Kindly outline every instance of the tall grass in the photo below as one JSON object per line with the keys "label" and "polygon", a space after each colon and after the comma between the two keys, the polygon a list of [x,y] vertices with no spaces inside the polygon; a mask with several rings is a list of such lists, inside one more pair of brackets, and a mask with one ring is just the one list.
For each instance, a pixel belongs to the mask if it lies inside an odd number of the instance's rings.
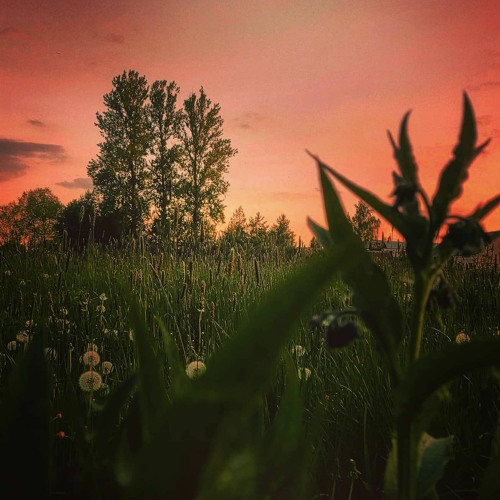
{"label": "tall grass", "polygon": [[[135,331],[129,315],[131,296],[143,307],[145,324],[154,340],[153,348],[162,359],[167,387],[173,383],[157,317],[174,339],[184,365],[195,360],[205,361],[210,369],[211,358],[233,334],[265,292],[282,282],[296,266],[310,258],[305,250],[286,256],[273,249],[258,256],[235,251],[227,253],[217,249],[189,256],[158,252],[142,243],[125,248],[105,248],[95,245],[80,253],[60,248],[41,252],[3,251],[0,266],[0,304],[2,331],[1,385],[3,395],[13,367],[19,363],[36,332],[45,331],[48,364],[52,375],[51,393],[49,397],[54,474],[53,491],[70,494],[82,487],[85,461],[91,460],[95,444],[94,423],[109,397],[137,370],[137,359],[133,340]],[[319,312],[343,309],[350,306],[351,294],[343,282],[335,281],[300,320],[276,370],[273,384],[265,394],[258,411],[261,435],[266,436],[278,414],[286,382],[287,363],[291,362],[301,377],[299,384],[304,406],[303,422],[309,437],[309,497],[326,495],[337,498],[381,497],[381,477],[390,445],[391,412],[390,379],[367,332],[351,349],[332,351],[327,348],[322,332],[311,323],[310,318]],[[494,266],[449,266],[445,275],[457,292],[462,306],[452,312],[432,312],[426,327],[425,351],[435,349],[444,343],[452,343],[459,332],[464,331],[472,338],[493,336],[498,330],[498,308],[499,272]],[[467,489],[480,471],[484,447],[473,443],[478,430],[486,431],[487,424],[474,417],[474,410],[491,391],[482,376],[462,378],[452,390],[456,393],[436,427],[444,433],[460,436],[463,454],[450,466],[451,490]],[[412,302],[408,263],[404,257],[380,257],[380,264],[388,274],[393,292],[404,311]],[[102,372],[102,362],[111,361],[113,372],[103,376],[104,386],[90,396],[79,389],[78,378],[86,369],[80,359],[90,344],[96,344],[101,360],[95,371]],[[111,432],[117,433],[117,421]],[[124,293],[124,283],[131,293]],[[124,406],[122,419],[128,414]]]}

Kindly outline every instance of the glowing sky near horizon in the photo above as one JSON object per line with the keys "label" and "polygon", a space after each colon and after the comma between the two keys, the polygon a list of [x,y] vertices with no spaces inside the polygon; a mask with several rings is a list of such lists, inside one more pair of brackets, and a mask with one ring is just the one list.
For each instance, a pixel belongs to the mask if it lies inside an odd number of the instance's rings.
{"label": "glowing sky near horizon", "polygon": [[[479,140],[493,139],[486,152],[473,163],[463,196],[455,206],[455,212],[465,214],[498,192],[500,173],[500,14],[497,0],[462,1],[329,1],[151,0],[135,1],[98,0],[0,0],[0,205],[16,200],[25,190],[47,186],[65,203],[80,196],[90,184],[85,172],[88,162],[97,154],[100,135],[95,123],[95,112],[103,110],[103,95],[111,90],[111,79],[126,69],[135,69],[151,83],[157,79],[175,80],[181,88],[180,102],[203,86],[209,98],[221,106],[225,135],[240,152],[230,162],[229,190],[225,199],[227,221],[240,204],[248,217],[260,211],[270,224],[283,212],[290,218],[294,232],[308,242],[312,238],[305,221],[308,215],[323,224],[324,218],[316,167],[305,149],[388,201],[392,188],[391,171],[396,168],[385,130],[397,132],[403,113],[412,108],[409,130],[424,186],[433,194],[441,166],[448,160],[458,135],[462,108],[462,91],[467,90],[477,115]],[[486,230],[500,230],[500,209],[485,220]],[[347,210],[352,213],[356,198],[339,188]]]}

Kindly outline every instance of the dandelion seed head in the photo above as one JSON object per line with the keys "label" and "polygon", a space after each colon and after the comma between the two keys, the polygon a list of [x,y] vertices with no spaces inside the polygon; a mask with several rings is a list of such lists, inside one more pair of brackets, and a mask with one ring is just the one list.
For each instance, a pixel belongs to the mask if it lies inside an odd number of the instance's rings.
{"label": "dandelion seed head", "polygon": [[96,366],[100,363],[100,358],[99,354],[95,351],[88,351],[83,354],[82,359],[83,364],[87,366],[95,367]]}
{"label": "dandelion seed head", "polygon": [[459,344],[470,342],[471,339],[470,338],[466,333],[462,331],[456,336],[455,341],[458,345]]}
{"label": "dandelion seed head", "polygon": [[201,361],[191,361],[186,367],[186,372],[189,378],[192,379],[196,378],[202,375],[206,372],[206,365]]}
{"label": "dandelion seed head", "polygon": [[29,336],[26,331],[20,331],[16,336],[16,340],[21,343],[28,343],[29,341]]}
{"label": "dandelion seed head", "polygon": [[98,390],[102,385],[102,378],[100,374],[94,371],[90,370],[85,372],[80,375],[79,380],[79,385],[82,391],[86,392],[90,392]]}
{"label": "dandelion seed head", "polygon": [[110,374],[113,370],[113,363],[109,361],[104,361],[102,364],[102,372],[105,376],[106,375]]}

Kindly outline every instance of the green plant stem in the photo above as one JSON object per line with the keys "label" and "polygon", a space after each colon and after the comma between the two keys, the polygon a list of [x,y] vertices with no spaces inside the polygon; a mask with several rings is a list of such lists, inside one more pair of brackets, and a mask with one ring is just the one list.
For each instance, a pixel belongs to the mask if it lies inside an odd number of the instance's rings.
{"label": "green plant stem", "polygon": [[432,286],[432,279],[427,273],[417,274],[415,275],[414,294],[414,298],[415,302],[411,317],[410,330],[409,359],[408,358],[407,368],[413,364],[418,359],[420,355],[423,333],[426,306]]}

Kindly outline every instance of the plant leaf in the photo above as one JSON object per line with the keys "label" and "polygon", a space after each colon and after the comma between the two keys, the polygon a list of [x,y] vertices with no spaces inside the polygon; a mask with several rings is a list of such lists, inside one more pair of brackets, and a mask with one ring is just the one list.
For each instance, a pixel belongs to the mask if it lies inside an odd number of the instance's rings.
{"label": "plant leaf", "polygon": [[388,131],[389,138],[394,150],[394,157],[398,163],[399,169],[404,179],[410,184],[418,186],[418,181],[417,174],[418,168],[414,158],[412,148],[407,131],[408,121],[411,111],[408,111],[404,116],[400,126],[399,147],[395,142],[390,132]]}
{"label": "plant leaf", "polygon": [[307,224],[310,229],[322,247],[325,249],[329,248],[333,243],[332,237],[329,231],[318,224],[310,218],[308,216],[307,220]]}
{"label": "plant leaf", "polygon": [[343,268],[348,268],[354,264],[351,245],[343,244],[314,255],[284,283],[274,289],[249,316],[249,320],[214,354],[204,375],[190,382],[186,390],[161,412],[151,430],[153,438],[139,453],[131,480],[133,485],[132,495],[140,494],[146,497],[170,496],[187,498],[197,493],[204,465],[210,457],[214,438],[228,414],[242,412],[253,405],[256,398],[268,387],[282,347],[290,338],[293,326],[321,289]]}
{"label": "plant leaf", "polygon": [[152,345],[153,336],[148,331],[144,317],[144,315],[140,309],[138,304],[123,286],[123,293],[131,299],[130,308],[130,321],[134,331],[134,341],[136,348],[138,363],[138,379],[141,389],[138,393],[140,403],[143,429],[143,434],[145,441],[149,441],[151,426],[153,421],[158,412],[166,405],[167,397],[161,365],[154,352]]}
{"label": "plant leaf", "polygon": [[399,305],[392,295],[385,273],[375,264],[366,250],[360,238],[354,232],[350,223],[345,214],[337,193],[332,183],[326,174],[324,165],[319,163],[320,178],[323,191],[324,203],[333,241],[347,243],[352,246],[352,256],[358,264],[342,272],[343,280],[355,291],[353,301],[358,312],[375,337],[391,369],[393,378],[397,379],[399,368],[393,364],[397,358],[397,347],[403,335],[403,319]]}
{"label": "plant leaf", "polygon": [[483,205],[478,207],[471,216],[473,218],[480,221],[496,208],[500,203],[500,194],[491,199]]}
{"label": "plant leaf", "polygon": [[410,481],[410,471],[416,458],[416,444],[414,439],[420,437],[420,432],[415,432],[414,425],[415,420],[425,421],[432,417],[428,413],[434,411],[435,405],[423,405],[437,389],[455,377],[476,368],[500,365],[500,343],[493,341],[477,341],[467,344],[451,345],[440,351],[432,352],[415,362],[410,368],[404,378],[396,389],[394,397],[396,424],[398,435],[398,453],[401,463],[398,459],[398,471],[399,495],[403,498],[410,498],[410,492],[414,491],[414,486]]}
{"label": "plant leaf", "polygon": [[452,201],[460,196],[462,192],[462,185],[468,177],[468,167],[479,153],[489,144],[488,140],[475,149],[477,136],[474,112],[468,96],[464,91],[463,100],[463,115],[459,141],[453,152],[454,157],[445,167],[441,174],[438,187],[432,202],[432,209],[434,216],[434,222],[436,231],[440,228],[447,215],[449,207]]}
{"label": "plant leaf", "polygon": [[[34,484],[40,497],[49,497],[51,465],[51,442],[56,438],[50,433],[49,374],[43,350],[43,333],[38,332],[33,337],[26,351],[16,365],[11,375],[0,413],[1,424],[0,429],[0,450],[4,458],[0,476],[2,480],[2,498],[32,498]],[[29,471],[29,480],[27,480],[26,471]]]}
{"label": "plant leaf", "polygon": [[412,246],[417,247],[424,240],[427,229],[427,222],[425,218],[417,216],[410,216],[399,212],[389,205],[380,200],[377,196],[350,181],[332,168],[325,164],[317,157],[309,153],[317,162],[319,166],[325,169],[329,172],[340,182],[352,192],[369,205],[390,223],[391,223],[398,232],[407,240],[409,248]]}

